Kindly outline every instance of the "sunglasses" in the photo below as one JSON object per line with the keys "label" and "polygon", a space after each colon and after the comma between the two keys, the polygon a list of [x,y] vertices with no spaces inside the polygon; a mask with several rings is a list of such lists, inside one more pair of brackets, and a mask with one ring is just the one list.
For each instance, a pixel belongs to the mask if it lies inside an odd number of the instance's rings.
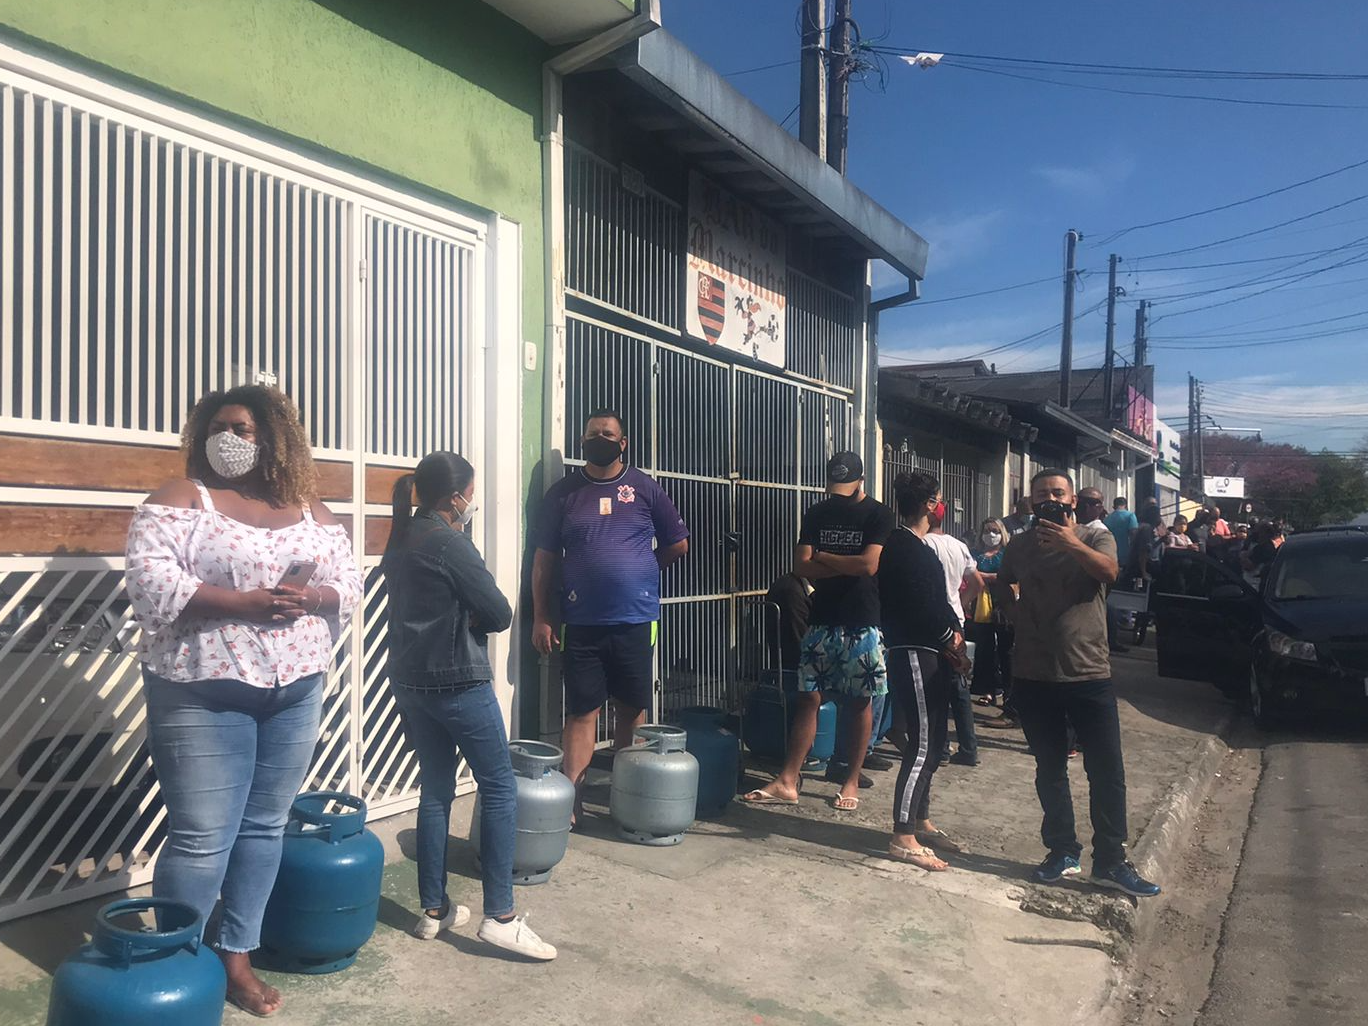
{"label": "sunglasses", "polygon": [[1080,500],[1080,504],[1088,506],[1104,505],[1104,500],[1099,499],[1087,498],[1085,497]]}

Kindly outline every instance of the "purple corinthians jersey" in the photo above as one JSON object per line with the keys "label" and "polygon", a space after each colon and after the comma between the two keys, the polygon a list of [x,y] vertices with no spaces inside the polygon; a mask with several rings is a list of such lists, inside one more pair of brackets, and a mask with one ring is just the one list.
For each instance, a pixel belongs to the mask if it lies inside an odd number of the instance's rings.
{"label": "purple corinthians jersey", "polygon": [[564,623],[581,626],[654,622],[660,616],[660,570],[651,542],[664,549],[690,536],[672,500],[652,478],[636,468],[627,467],[616,477],[601,481],[589,477],[581,470],[557,482],[546,494],[536,533],[536,547],[563,555],[562,612]]}

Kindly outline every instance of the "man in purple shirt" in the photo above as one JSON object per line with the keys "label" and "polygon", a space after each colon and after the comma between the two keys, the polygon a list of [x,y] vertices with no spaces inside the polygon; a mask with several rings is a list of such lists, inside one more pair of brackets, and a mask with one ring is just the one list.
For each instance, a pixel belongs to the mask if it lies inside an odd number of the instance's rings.
{"label": "man in purple shirt", "polygon": [[[536,530],[533,575],[534,611],[533,644],[544,655],[561,645],[565,688],[564,771],[579,789],[593,753],[600,707],[610,698],[613,704],[615,749],[626,747],[651,706],[654,677],[654,653],[660,609],[660,572],[687,552],[689,532],[670,498],[653,478],[626,463],[627,439],[618,413],[599,409],[588,419],[581,442],[585,466],[554,484],[546,494]],[[553,599],[553,584],[559,572],[561,583],[559,604]]]}

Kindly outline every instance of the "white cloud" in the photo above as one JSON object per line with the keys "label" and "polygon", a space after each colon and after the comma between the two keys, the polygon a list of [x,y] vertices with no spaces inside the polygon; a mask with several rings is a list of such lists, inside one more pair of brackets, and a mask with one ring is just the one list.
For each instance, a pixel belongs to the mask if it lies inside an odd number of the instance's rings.
{"label": "white cloud", "polygon": [[[1261,374],[1204,382],[1203,411],[1227,429],[1260,429],[1266,441],[1301,445],[1314,451],[1327,447],[1333,451],[1353,448],[1368,432],[1368,381],[1307,385],[1285,383],[1285,375]],[[1160,385],[1156,390],[1156,403],[1161,419],[1181,430],[1186,430],[1188,403],[1187,385]]]}
{"label": "white cloud", "polygon": [[1115,155],[1106,159],[1089,164],[1071,165],[1044,165],[1033,168],[1033,173],[1058,190],[1087,199],[1100,199],[1127,181],[1135,170],[1135,160],[1129,156]]}
{"label": "white cloud", "polygon": [[916,220],[916,231],[929,242],[928,276],[944,273],[948,269],[976,258],[987,252],[999,238],[1001,225],[1006,213],[1000,208],[960,215],[934,215]]}

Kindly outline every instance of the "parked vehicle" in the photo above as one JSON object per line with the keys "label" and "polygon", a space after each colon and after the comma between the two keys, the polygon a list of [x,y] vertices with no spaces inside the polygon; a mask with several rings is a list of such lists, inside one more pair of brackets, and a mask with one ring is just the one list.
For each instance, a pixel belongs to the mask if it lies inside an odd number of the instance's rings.
{"label": "parked vehicle", "polygon": [[1368,528],[1336,527],[1295,534],[1281,547],[1259,591],[1227,567],[1196,551],[1174,550],[1166,553],[1152,588],[1149,605],[1156,627],[1159,671],[1163,676],[1209,681],[1231,694],[1246,693],[1254,720],[1262,729],[1280,725],[1296,714],[1324,710],[1368,712]]}

